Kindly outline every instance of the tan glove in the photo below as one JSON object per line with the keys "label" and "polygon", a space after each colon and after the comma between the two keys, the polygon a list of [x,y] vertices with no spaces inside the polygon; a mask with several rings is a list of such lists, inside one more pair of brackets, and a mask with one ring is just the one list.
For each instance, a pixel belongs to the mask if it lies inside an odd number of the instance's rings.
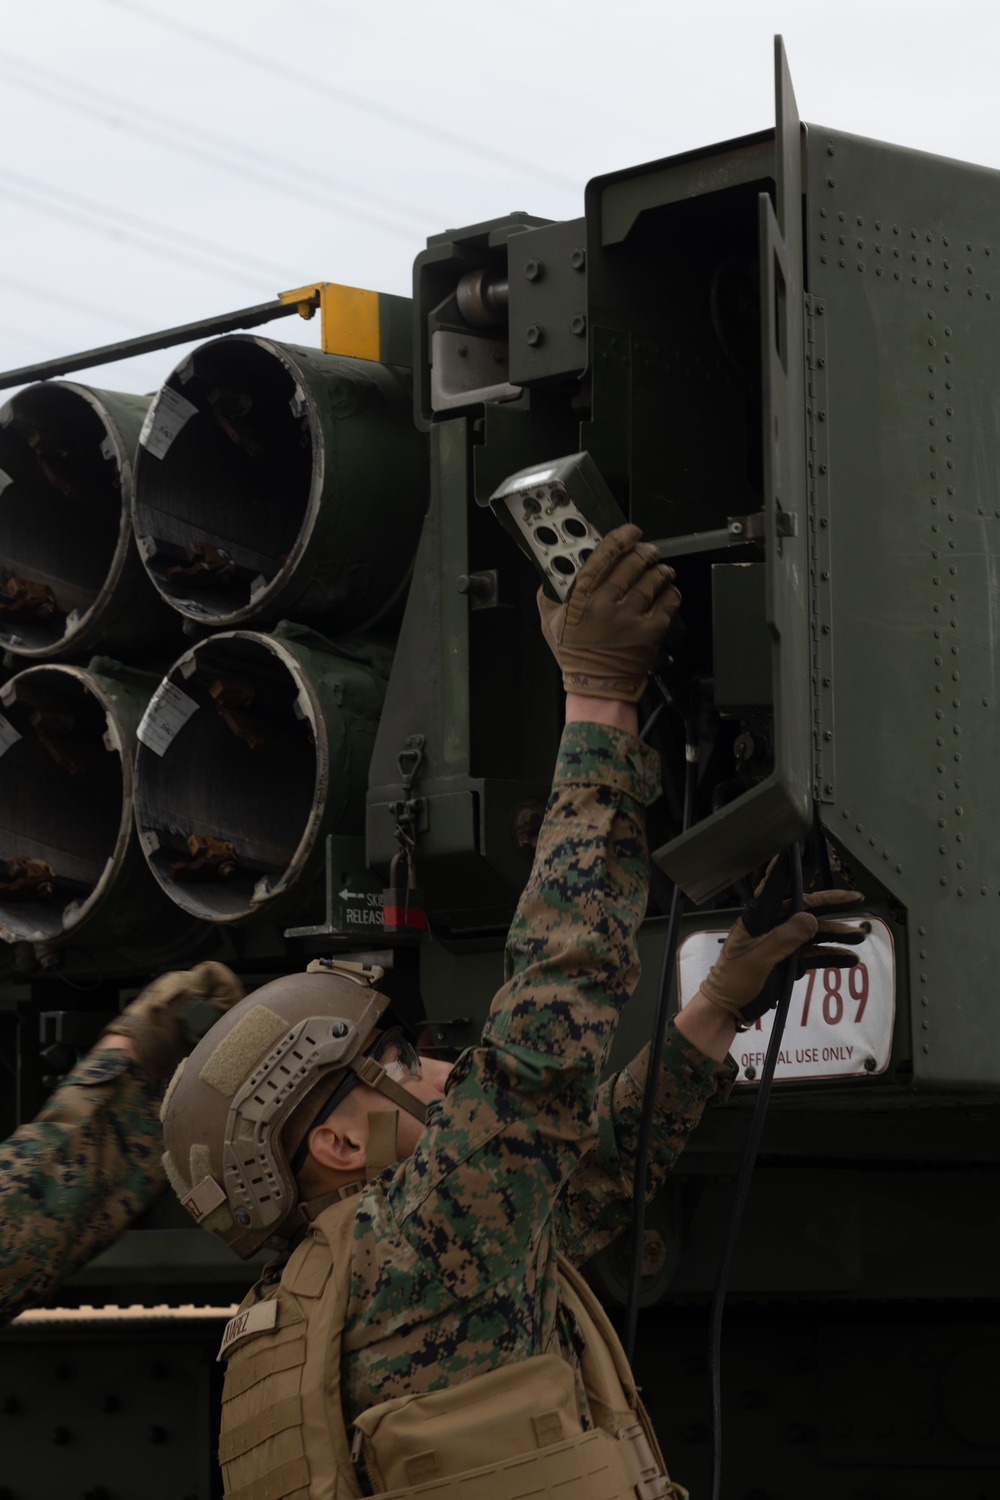
{"label": "tan glove", "polygon": [[543,633],[561,669],[565,691],[587,696],[636,702],[644,690],[649,671],[655,666],[661,644],[680,601],[673,570],[661,562],[656,546],[640,542],[641,531],[629,523],[608,533],[583,565],[565,604],[551,600],[539,589],[538,603]]}
{"label": "tan glove", "polygon": [[786,894],[789,884],[786,861],[780,855],[771,861],[764,876],[728,936],[720,954],[700,988],[708,999],[736,1017],[745,1026],[776,1005],[780,996],[780,975],[775,972],[779,964],[798,950],[797,978],[811,968],[853,967],[859,959],[843,946],[827,947],[829,943],[855,945],[865,940],[864,929],[826,918],[822,913],[858,905],[863,899],[861,893],[840,888],[803,894],[804,910],[793,914]]}
{"label": "tan glove", "polygon": [[152,1083],[156,1084],[171,1077],[180,1061],[228,1008],[245,996],[242,984],[226,965],[208,960],[189,970],[168,972],[146,987],[101,1034],[129,1037],[134,1043],[138,1060]]}

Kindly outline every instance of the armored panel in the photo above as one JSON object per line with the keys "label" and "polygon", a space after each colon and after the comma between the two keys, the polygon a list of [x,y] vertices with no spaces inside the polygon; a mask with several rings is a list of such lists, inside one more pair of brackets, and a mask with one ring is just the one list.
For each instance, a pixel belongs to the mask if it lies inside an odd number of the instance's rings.
{"label": "armored panel", "polygon": [[[802,362],[803,278],[799,212],[801,184],[799,117],[781,42],[776,45],[776,129],[773,139],[736,142],[597,180],[588,186],[589,267],[592,290],[594,415],[584,441],[607,476],[629,486],[631,517],[661,541],[668,559],[683,558],[688,597],[711,598],[708,568],[728,543],[755,538],[763,552],[766,581],[765,619],[770,638],[768,703],[773,751],[770,767],[735,796],[655,851],[656,864],[696,902],[712,897],[809,827],[811,764],[808,706],[808,613],[805,522],[806,491]],[[627,362],[629,386],[624,413],[612,397],[606,409],[602,386],[623,380],[622,362]],[[711,642],[711,621],[695,614],[692,623]],[[710,650],[699,670],[710,677],[714,669]]]}
{"label": "armored panel", "polygon": [[816,676],[816,794],[849,862],[873,870],[908,913],[907,934],[913,979],[911,1024],[915,1077],[923,1085],[995,1083],[1000,1079],[1000,1047],[993,1007],[990,946],[1000,904],[997,678],[997,555],[1000,548],[1000,473],[997,468],[996,346],[1000,316],[1000,173],[824,130],[809,131],[806,224],[812,334],[810,349]]}

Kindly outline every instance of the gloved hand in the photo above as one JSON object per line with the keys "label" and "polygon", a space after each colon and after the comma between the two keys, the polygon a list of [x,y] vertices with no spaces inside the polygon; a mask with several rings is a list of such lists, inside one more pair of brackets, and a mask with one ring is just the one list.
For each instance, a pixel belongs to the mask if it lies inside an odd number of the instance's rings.
{"label": "gloved hand", "polygon": [[228,1008],[245,996],[241,983],[228,967],[216,961],[205,961],[189,970],[167,972],[145,988],[105,1030],[101,1035],[120,1035],[132,1039],[140,1065],[154,1085],[170,1078],[181,1060]]}
{"label": "gloved hand", "polygon": [[640,542],[640,529],[628,523],[609,532],[585,562],[565,603],[554,602],[539,589],[538,602],[543,632],[560,667],[566,691],[586,696],[635,702],[640,698],[680,599],[672,569],[661,562],[656,546]]}
{"label": "gloved hand", "polygon": [[789,896],[790,880],[787,860],[778,855],[771,861],[764,876],[730,932],[718,958],[699,988],[709,1000],[737,1017],[742,1027],[750,1024],[778,1004],[781,986],[777,965],[798,950],[797,977],[814,968],[852,968],[858,961],[858,956],[842,946],[826,947],[831,943],[855,945],[865,940],[865,930],[825,917],[825,913],[859,905],[863,898],[858,892],[837,889],[803,894],[804,910],[792,914]]}

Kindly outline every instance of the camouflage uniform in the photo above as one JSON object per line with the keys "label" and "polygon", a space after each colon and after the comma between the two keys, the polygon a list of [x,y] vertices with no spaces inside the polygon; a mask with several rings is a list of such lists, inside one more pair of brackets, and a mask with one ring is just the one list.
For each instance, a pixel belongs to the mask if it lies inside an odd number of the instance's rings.
{"label": "camouflage uniform", "polygon": [[[636,932],[645,909],[648,871],[643,809],[657,794],[656,759],[632,735],[587,722],[566,727],[533,870],[508,936],[504,984],[493,1002],[480,1047],[465,1053],[450,1077],[446,1099],[430,1105],[427,1124],[413,1156],[369,1185],[359,1196],[342,1368],[344,1416],[349,1423],[368,1406],[411,1392],[424,1393],[539,1353],[558,1352],[574,1367],[583,1426],[591,1425],[579,1370],[579,1333],[557,1296],[556,1254],[582,1263],[629,1223],[633,1161],[648,1050],[617,1075],[599,1086],[620,1011],[638,979]],[[708,1060],[671,1026],[664,1048],[649,1175],[651,1192],[662,1182],[710,1099],[727,1096],[736,1066]]]}
{"label": "camouflage uniform", "polygon": [[136,1063],[122,1050],[98,1050],[88,1055],[59,1085],[40,1114],[0,1145],[0,1324],[45,1298],[62,1280],[116,1240],[162,1189],[164,1179],[161,1164],[162,1138],[158,1115],[161,1092],[150,1087]]}

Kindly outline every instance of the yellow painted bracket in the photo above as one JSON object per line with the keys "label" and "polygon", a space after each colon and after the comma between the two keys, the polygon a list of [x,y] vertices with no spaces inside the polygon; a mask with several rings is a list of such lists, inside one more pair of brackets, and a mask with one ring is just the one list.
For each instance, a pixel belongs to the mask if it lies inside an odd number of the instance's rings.
{"label": "yellow painted bracket", "polygon": [[286,304],[296,304],[299,315],[309,320],[319,309],[321,320],[321,346],[324,352],[413,368],[412,299],[333,283],[322,282],[279,293],[279,300]]}

